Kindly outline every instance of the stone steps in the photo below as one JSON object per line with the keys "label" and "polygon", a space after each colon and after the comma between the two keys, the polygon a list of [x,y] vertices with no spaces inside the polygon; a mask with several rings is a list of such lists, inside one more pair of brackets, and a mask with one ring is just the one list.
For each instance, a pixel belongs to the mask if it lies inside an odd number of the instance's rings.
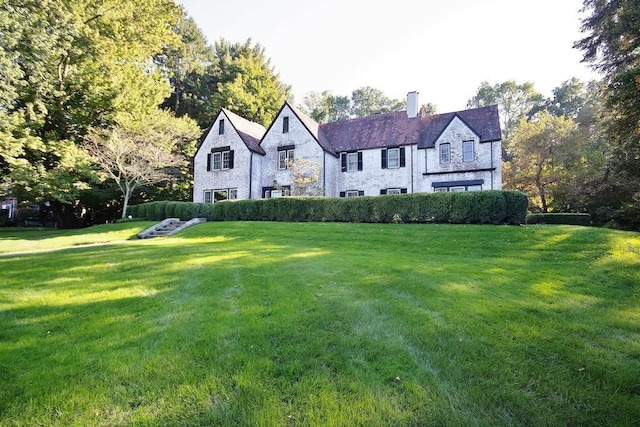
{"label": "stone steps", "polygon": [[203,218],[195,218],[188,221],[182,221],[178,218],[168,218],[138,234],[138,237],[142,239],[148,238],[163,237],[172,235],[186,228],[207,221]]}

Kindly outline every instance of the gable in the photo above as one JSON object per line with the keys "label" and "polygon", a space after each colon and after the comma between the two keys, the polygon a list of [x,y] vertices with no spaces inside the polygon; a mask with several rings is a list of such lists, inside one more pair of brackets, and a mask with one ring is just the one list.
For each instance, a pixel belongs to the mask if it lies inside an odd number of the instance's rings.
{"label": "gable", "polygon": [[451,124],[456,119],[460,120],[466,127],[478,137],[480,143],[497,141],[501,140],[501,131],[497,105],[429,116],[420,119],[423,124],[423,128],[420,141],[418,148],[422,149],[435,147],[435,143]]}
{"label": "gable", "polygon": [[260,141],[264,134],[265,130],[263,126],[245,119],[238,115],[224,108],[222,108],[205,132],[196,151],[196,156],[207,139],[219,132],[219,124],[220,120],[225,120],[225,132],[234,131],[249,150],[261,155],[265,154],[264,150],[260,147]]}

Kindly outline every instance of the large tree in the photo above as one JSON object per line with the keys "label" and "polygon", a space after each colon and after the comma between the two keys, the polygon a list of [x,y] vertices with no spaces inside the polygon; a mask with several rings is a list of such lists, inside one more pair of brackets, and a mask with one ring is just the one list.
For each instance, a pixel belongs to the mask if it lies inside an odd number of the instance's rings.
{"label": "large tree", "polygon": [[607,137],[612,147],[612,157],[608,167],[610,171],[610,184],[601,195],[605,199],[612,193],[623,196],[613,203],[612,208],[617,209],[630,228],[640,228],[640,193],[638,189],[640,185],[640,36],[640,3],[636,0],[584,0],[584,9],[589,15],[584,19],[582,29],[586,36],[574,45],[584,52],[584,61],[592,63],[595,69],[604,75],[606,86],[605,92],[606,104],[605,124]]}
{"label": "large tree", "polygon": [[279,75],[271,65],[270,59],[266,57],[265,50],[260,44],[253,44],[250,39],[243,43],[231,43],[222,39],[215,43],[216,66],[213,71],[218,75],[217,92],[214,97],[218,107],[225,107],[247,119],[265,126],[269,125],[285,101],[291,97],[291,87],[281,82]]}
{"label": "large tree", "polygon": [[535,88],[533,83],[527,82],[520,84],[515,81],[512,80],[492,85],[488,82],[482,82],[476,93],[467,103],[467,107],[474,108],[497,104],[499,108],[501,122],[503,133],[503,138],[507,144],[513,134],[515,127],[519,122],[522,117],[527,117],[534,108],[543,102],[543,97]]}
{"label": "large tree", "polygon": [[105,126],[123,120],[132,120],[149,114],[169,94],[169,85],[155,69],[149,59],[165,45],[177,42],[175,34],[171,31],[180,12],[172,0],[133,0],[126,2],[115,0],[15,0],[0,3],[0,79],[3,83],[1,101],[5,103],[0,110],[4,120],[0,130],[4,135],[0,155],[0,167],[7,173],[2,176],[9,190],[23,200],[33,202],[50,200],[62,226],[72,226],[82,192],[95,183],[95,176],[91,171],[89,158],[81,146],[83,138],[90,126]]}

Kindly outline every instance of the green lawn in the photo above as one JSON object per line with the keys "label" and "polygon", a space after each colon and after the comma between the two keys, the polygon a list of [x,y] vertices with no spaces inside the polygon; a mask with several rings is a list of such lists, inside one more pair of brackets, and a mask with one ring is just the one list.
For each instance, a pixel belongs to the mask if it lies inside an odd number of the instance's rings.
{"label": "green lawn", "polygon": [[133,222],[72,231],[0,230],[0,426],[186,425],[311,426],[510,425],[529,426],[636,425],[640,419],[640,234],[601,229],[565,226],[501,226],[235,222],[202,224],[169,239],[132,240],[148,223]]}

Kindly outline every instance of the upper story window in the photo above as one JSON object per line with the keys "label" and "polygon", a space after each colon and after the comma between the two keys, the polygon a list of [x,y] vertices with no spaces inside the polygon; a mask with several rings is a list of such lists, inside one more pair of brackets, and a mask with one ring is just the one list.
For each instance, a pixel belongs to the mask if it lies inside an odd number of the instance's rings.
{"label": "upper story window", "polygon": [[288,133],[289,131],[289,117],[287,116],[285,117],[283,117],[283,133]]}
{"label": "upper story window", "polygon": [[207,171],[212,171],[226,170],[233,169],[234,165],[234,151],[228,146],[226,147],[214,148],[211,153],[208,153],[207,160]]}
{"label": "upper story window", "polygon": [[466,162],[470,162],[474,160],[474,141],[470,140],[472,141],[463,141],[463,161]]}
{"label": "upper story window", "polygon": [[283,170],[288,169],[291,164],[294,160],[294,156],[295,152],[294,146],[287,146],[283,147],[278,147],[278,169]]}
{"label": "upper story window", "polygon": [[440,144],[440,163],[450,163],[451,159],[451,153],[450,144],[446,143],[447,144]]}
{"label": "upper story window", "polygon": [[350,153],[341,153],[341,168],[342,172],[363,171],[363,156],[362,152],[352,152]]}
{"label": "upper story window", "polygon": [[223,135],[224,133],[224,119],[220,119],[219,122],[219,135]]}
{"label": "upper story window", "polygon": [[394,148],[384,149],[381,151],[382,157],[382,169],[393,169],[398,168],[405,167],[406,164],[405,159],[405,150],[404,146],[399,148]]}

